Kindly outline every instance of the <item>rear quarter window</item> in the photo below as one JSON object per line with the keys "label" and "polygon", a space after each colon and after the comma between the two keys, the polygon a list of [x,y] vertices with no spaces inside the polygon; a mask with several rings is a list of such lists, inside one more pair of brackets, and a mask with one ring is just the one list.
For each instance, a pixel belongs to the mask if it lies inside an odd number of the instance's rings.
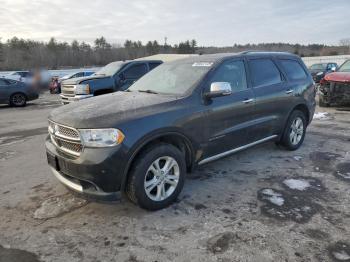
{"label": "rear quarter window", "polygon": [[281,64],[289,79],[294,80],[301,80],[307,78],[307,75],[300,63],[294,60],[290,60],[284,59],[279,61],[282,63]]}

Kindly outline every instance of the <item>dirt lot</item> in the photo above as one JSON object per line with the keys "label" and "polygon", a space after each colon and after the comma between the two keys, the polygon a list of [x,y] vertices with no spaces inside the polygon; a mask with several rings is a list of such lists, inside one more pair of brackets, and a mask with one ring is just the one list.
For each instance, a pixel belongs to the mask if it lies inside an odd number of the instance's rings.
{"label": "dirt lot", "polygon": [[149,212],[142,210],[123,199],[114,203],[101,203],[89,202],[71,194],[53,177],[46,163],[44,144],[47,130],[46,118],[51,109],[59,105],[57,96],[46,94],[40,99],[31,103],[25,108],[11,108],[0,105],[0,261],[142,261],[325,261],[350,261],[350,109],[317,108],[317,112],[329,112],[317,115],[322,119],[315,119],[309,128],[302,148],[294,152],[285,151],[270,142],[207,165],[188,176],[184,189],[175,205],[157,212]]}

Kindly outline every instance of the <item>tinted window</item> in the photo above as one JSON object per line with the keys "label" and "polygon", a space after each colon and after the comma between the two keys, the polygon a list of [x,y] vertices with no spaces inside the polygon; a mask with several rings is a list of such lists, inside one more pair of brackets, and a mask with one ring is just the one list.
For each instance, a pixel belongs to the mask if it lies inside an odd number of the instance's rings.
{"label": "tinted window", "polygon": [[162,63],[149,63],[150,72],[152,70],[161,64]]}
{"label": "tinted window", "polygon": [[147,74],[147,68],[145,64],[137,64],[132,66],[124,72],[124,77],[127,79],[137,79],[144,75],[146,72]]}
{"label": "tinted window", "polygon": [[80,72],[76,74],[73,76],[73,78],[82,77],[84,76],[84,72]]}
{"label": "tinted window", "polygon": [[249,63],[252,76],[252,83],[254,87],[269,85],[271,85],[279,83],[282,81],[281,74],[280,72],[274,63],[271,59],[257,59],[253,60],[250,60]]}
{"label": "tinted window", "polygon": [[219,67],[215,72],[211,80],[211,84],[213,82],[229,82],[231,85],[232,91],[235,92],[243,90],[247,88],[246,75],[244,62],[242,61],[227,61],[222,64]]}
{"label": "tinted window", "polygon": [[307,75],[300,64],[296,61],[292,60],[281,60],[281,63],[289,79],[290,78],[292,80],[297,80],[304,79],[308,76]]}

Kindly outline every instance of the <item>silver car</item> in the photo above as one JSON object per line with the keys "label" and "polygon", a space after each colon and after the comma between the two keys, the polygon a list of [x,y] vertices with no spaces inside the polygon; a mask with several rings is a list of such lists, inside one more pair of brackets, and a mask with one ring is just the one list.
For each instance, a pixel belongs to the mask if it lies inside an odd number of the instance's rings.
{"label": "silver car", "polygon": [[0,105],[1,103],[6,104],[8,104],[12,106],[21,107],[25,106],[27,101],[34,100],[38,98],[39,96],[38,92],[30,85],[29,85],[25,83],[10,79],[2,78],[0,78]]}

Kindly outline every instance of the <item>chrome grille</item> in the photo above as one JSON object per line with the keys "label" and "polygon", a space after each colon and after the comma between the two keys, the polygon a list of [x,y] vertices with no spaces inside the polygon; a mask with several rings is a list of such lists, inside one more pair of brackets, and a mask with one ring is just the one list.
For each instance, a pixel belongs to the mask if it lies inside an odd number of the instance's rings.
{"label": "chrome grille", "polygon": [[52,143],[60,150],[64,152],[75,156],[79,156],[83,150],[83,146],[81,142],[79,133],[76,129],[55,123],[51,121],[49,121],[49,125],[48,129]]}
{"label": "chrome grille", "polygon": [[62,84],[61,88],[61,92],[63,95],[72,97],[75,96],[75,85],[68,85]]}

